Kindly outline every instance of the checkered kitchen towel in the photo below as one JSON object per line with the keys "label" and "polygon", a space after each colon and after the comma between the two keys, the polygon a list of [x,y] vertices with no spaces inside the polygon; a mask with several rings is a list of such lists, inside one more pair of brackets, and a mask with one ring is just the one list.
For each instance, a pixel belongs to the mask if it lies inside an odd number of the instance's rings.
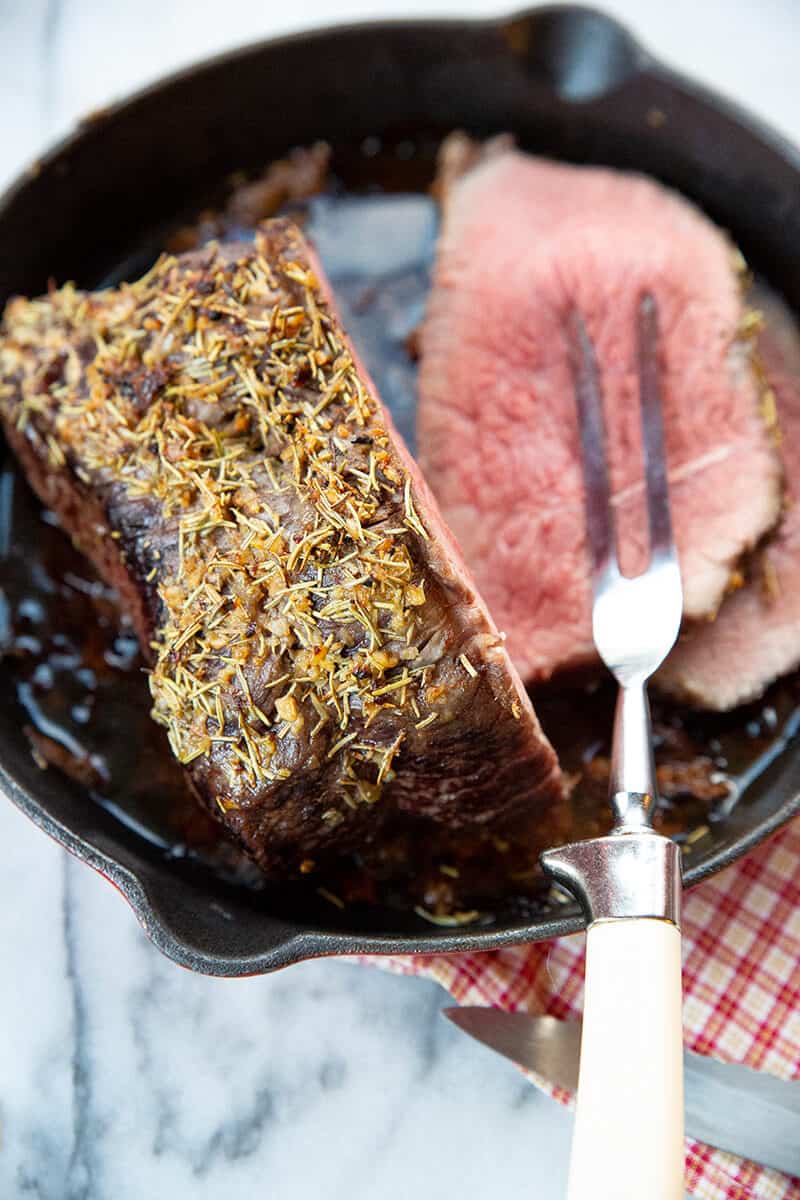
{"label": "checkered kitchen towel", "polygon": [[[787,1079],[800,1077],[800,817],[777,836],[728,869],[693,889],[685,898],[683,921],[684,963],[684,1036],[687,1047],[725,1061],[736,1061]],[[370,959],[396,972],[431,977],[445,986],[459,1003],[492,1005],[571,1020],[581,1015],[583,982],[583,935],[558,940],[484,954]],[[800,1181],[696,1142],[687,1140],[686,1190],[699,1200],[800,1200]],[[555,1091],[556,1099],[569,1103],[569,1094]]]}

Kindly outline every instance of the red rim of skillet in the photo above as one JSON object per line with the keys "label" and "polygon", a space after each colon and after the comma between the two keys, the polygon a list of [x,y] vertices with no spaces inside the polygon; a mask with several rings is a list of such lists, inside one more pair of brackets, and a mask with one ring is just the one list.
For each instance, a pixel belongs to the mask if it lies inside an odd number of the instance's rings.
{"label": "red rim of skillet", "polygon": [[[187,200],[237,168],[256,168],[291,146],[323,138],[337,144],[357,144],[369,134],[393,138],[465,128],[479,135],[511,129],[525,146],[567,160],[604,163],[647,171],[692,197],[733,233],[750,259],[800,311],[800,153],[745,112],[658,64],[619,24],[593,9],[552,6],[489,21],[407,21],[338,27],[251,45],[179,72],[91,118],[19,177],[0,200],[0,303],[14,292],[37,293],[51,276],[93,286],[149,231],[178,214]],[[372,919],[334,909],[277,911],[187,864],[169,858],[55,772],[41,772],[32,764],[14,695],[0,695],[0,791],[68,851],[100,872],[122,891],[151,940],[168,956],[190,969],[221,976],[260,973],[313,956],[488,950],[560,935],[581,928],[583,919],[573,906],[559,906],[535,919],[517,917],[479,928],[434,929],[410,915],[378,913]],[[800,747],[789,747],[758,780],[732,814],[696,843],[686,863],[685,882],[690,886],[734,861],[800,812]]]}

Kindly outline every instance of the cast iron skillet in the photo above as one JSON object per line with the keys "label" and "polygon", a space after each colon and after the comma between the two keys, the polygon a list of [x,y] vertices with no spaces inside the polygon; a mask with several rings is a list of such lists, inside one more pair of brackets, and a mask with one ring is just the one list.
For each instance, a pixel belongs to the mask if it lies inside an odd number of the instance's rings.
{"label": "cast iron skillet", "polygon": [[[735,236],[748,258],[800,309],[800,154],[746,114],[658,64],[619,24],[588,8],[544,8],[492,22],[397,22],[326,30],[255,45],[189,69],[90,119],[19,179],[0,201],[0,303],[12,292],[38,294],[51,277],[93,286],[126,257],[145,231],[163,224],[234,169],[258,168],[293,146],[323,138],[340,145],[359,144],[366,136],[405,137],[462,127],[478,135],[512,130],[526,146],[562,158],[632,167],[651,173],[692,197]],[[322,904],[315,910],[270,912],[256,894],[234,889],[200,868],[170,860],[55,771],[39,772],[20,733],[20,711],[9,687],[0,696],[0,790],[61,844],[118,885],[156,946],[183,965],[211,974],[238,975],[268,971],[306,957],[328,954],[478,951],[578,930],[582,918],[572,906],[556,907],[535,920],[512,920],[482,929],[420,929],[414,918],[399,914],[360,918]],[[688,886],[727,865],[800,811],[800,745],[789,745],[726,820],[715,825],[687,862]]]}

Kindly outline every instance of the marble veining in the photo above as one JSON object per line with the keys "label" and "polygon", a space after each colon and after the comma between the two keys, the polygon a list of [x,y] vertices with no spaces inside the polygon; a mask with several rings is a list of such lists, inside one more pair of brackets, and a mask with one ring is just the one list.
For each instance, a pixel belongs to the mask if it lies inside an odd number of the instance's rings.
{"label": "marble veining", "polygon": [[[2,985],[0,989],[0,1200],[31,1196],[39,1200],[215,1200],[256,1195],[285,1200],[389,1200],[457,1194],[461,1200],[517,1194],[552,1200],[562,1195],[571,1118],[503,1062],[461,1036],[438,1016],[446,996],[434,985],[342,962],[314,961],[266,978],[228,981],[195,977],[165,960],[147,941],[120,896],[86,867],[72,860],[9,805],[0,805]],[[514,7],[509,0],[414,0],[388,5],[376,0],[306,0],[300,7],[271,0],[227,0],[223,15],[192,0],[149,0],[111,5],[95,0],[0,0],[0,105],[5,116],[0,147],[0,182],[4,182],[84,113],[197,57],[258,37],[337,20],[401,13],[491,13]],[[741,99],[789,134],[800,140],[800,89],[796,69],[796,10],[793,0],[751,6],[689,0],[614,0],[607,5],[661,55]]]}

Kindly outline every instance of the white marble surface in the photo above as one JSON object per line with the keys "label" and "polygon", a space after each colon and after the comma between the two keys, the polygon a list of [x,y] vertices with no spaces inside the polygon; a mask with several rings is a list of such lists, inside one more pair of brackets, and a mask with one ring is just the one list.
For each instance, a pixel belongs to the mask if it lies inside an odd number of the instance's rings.
{"label": "white marble surface", "polygon": [[[115,1200],[265,1197],[365,1200],[458,1195],[461,1200],[517,1195],[553,1200],[562,1195],[570,1121],[566,1114],[530,1088],[512,1068],[459,1036],[437,1015],[445,996],[434,986],[332,961],[305,964],[261,980],[220,981],[191,976],[164,960],[147,942],[119,896],[89,870],[72,861],[9,806],[0,807],[4,868],[0,877],[0,1198],[33,1196],[43,1200]],[[306,0],[296,7],[270,0],[226,0],[223,5],[184,0],[0,0],[0,184],[84,113],[194,58],[270,33],[369,15],[499,12],[507,4],[475,0],[381,4],[376,0]],[[606,5],[664,57],[744,102],[800,141],[799,12],[796,0],[761,0],[733,5],[729,0],[611,0]]]}

